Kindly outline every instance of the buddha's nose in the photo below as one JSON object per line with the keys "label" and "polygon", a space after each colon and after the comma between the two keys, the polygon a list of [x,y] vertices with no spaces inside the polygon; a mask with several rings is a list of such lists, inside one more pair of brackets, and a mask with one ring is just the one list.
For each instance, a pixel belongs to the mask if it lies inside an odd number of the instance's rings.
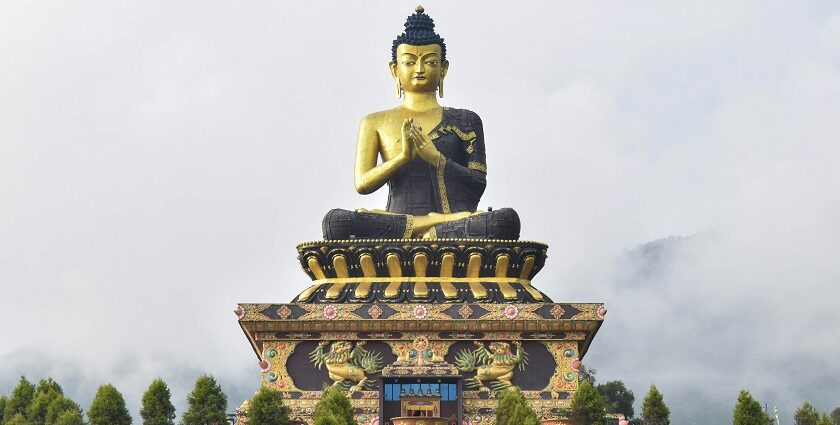
{"label": "buddha's nose", "polygon": [[418,74],[422,74],[425,72],[425,68],[423,62],[419,60],[416,66],[415,71]]}

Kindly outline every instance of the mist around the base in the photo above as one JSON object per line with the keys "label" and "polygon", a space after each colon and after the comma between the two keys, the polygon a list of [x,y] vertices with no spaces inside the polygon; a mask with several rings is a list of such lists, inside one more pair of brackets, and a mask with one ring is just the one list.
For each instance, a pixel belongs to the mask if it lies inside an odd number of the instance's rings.
{"label": "mist around the base", "polygon": [[[764,405],[779,406],[783,423],[790,423],[794,409],[807,400],[824,412],[840,405],[840,308],[840,215],[838,113],[840,109],[840,5],[834,1],[528,3],[431,1],[423,3],[447,43],[450,67],[443,104],[475,110],[484,119],[490,184],[480,207],[515,207],[522,217],[524,238],[548,242],[550,259],[534,284],[556,301],[605,302],[610,313],[583,363],[598,370],[599,381],[621,379],[635,392],[638,405],[652,382],[662,391],[676,424],[727,424],[740,389],[748,389]],[[367,198],[354,194],[351,178],[357,124],[364,114],[396,105],[388,69],[390,43],[415,5],[394,3],[195,2],[119,1],[91,3],[0,3],[0,248],[0,394],[9,394],[22,373],[33,380],[52,375],[86,409],[98,386],[110,381],[123,393],[136,419],[142,393],[156,376],[169,383],[179,414],[198,374],[213,373],[229,396],[231,411],[258,388],[260,369],[232,311],[237,302],[286,302],[307,285],[292,249],[297,242],[319,238],[321,215],[331,208],[383,207],[384,189]]]}

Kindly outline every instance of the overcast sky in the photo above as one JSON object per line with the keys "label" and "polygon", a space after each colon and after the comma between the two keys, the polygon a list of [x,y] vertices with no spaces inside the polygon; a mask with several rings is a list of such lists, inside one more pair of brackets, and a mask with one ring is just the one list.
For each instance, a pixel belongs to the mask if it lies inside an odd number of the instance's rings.
{"label": "overcast sky", "polygon": [[[840,405],[840,118],[840,2],[711,1],[543,2],[431,1],[423,3],[446,41],[450,69],[443,104],[475,110],[483,119],[488,153],[489,185],[480,207],[516,207],[523,222],[522,237],[548,242],[550,260],[534,284],[559,302],[605,302],[610,312],[583,363],[598,370],[598,380],[623,379],[641,400],[652,382],[663,391],[675,424],[725,424],[741,388],[749,389],[763,403],[780,406],[784,424],[806,399],[825,412]],[[364,197],[353,191],[352,168],[357,124],[364,114],[396,105],[387,65],[391,44],[415,2],[119,1],[0,2],[0,341],[0,393],[9,394],[20,375],[56,377],[69,395],[87,407],[97,386],[110,381],[122,391],[136,418],[142,392],[157,375],[169,382],[179,413],[198,373],[208,372],[220,379],[234,409],[260,384],[257,360],[231,313],[237,302],[287,302],[309,284],[295,259],[295,243],[320,238],[320,219],[329,208],[384,207],[385,191]]]}

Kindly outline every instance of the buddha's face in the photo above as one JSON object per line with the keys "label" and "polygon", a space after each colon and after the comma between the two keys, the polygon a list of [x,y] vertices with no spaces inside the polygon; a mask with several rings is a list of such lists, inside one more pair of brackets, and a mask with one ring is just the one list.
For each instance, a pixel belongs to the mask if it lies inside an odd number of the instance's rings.
{"label": "buddha's face", "polygon": [[399,80],[404,92],[434,92],[437,88],[440,81],[445,77],[448,67],[448,62],[441,60],[441,47],[437,44],[417,46],[405,44],[397,46],[396,61],[390,64],[392,75]]}

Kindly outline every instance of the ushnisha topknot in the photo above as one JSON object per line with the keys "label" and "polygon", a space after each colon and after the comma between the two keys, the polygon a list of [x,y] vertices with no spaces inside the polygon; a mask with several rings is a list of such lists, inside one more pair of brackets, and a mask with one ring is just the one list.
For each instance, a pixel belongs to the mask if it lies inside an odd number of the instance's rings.
{"label": "ushnisha topknot", "polygon": [[391,52],[392,56],[392,61],[396,61],[396,55],[397,47],[401,44],[406,44],[418,46],[422,45],[437,44],[441,47],[441,60],[446,60],[446,46],[443,38],[434,32],[435,22],[430,16],[426,14],[422,6],[417,6],[415,14],[408,16],[405,26],[405,31],[393,41]]}

